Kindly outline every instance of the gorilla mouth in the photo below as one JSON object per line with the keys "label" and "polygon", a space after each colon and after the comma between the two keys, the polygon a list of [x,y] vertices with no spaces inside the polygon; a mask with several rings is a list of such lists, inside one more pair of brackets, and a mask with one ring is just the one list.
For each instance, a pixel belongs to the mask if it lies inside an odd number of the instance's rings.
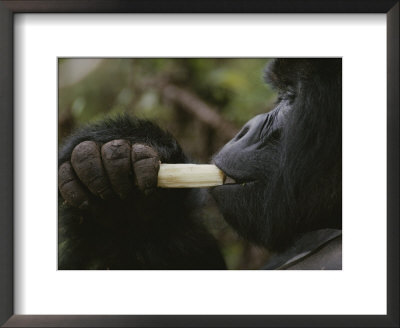
{"label": "gorilla mouth", "polygon": [[224,182],[222,186],[227,185],[245,185],[251,183],[256,182],[256,180],[253,180],[235,179],[229,176],[225,175],[225,177]]}
{"label": "gorilla mouth", "polygon": [[233,174],[228,174],[220,167],[219,167],[223,172],[224,173],[224,177],[223,184],[222,186],[227,185],[243,185],[249,183],[255,182],[255,180],[253,179],[247,179],[232,175]]}
{"label": "gorilla mouth", "polygon": [[219,186],[221,187],[226,186],[244,185],[250,183],[256,182],[256,179],[248,177],[244,177],[244,175],[239,172],[232,172],[232,170],[227,169],[223,168],[221,164],[217,161],[213,161],[214,166],[215,165],[223,172],[224,176],[223,185]]}
{"label": "gorilla mouth", "polygon": [[246,192],[247,192],[249,187],[252,188],[252,187],[257,181],[253,179],[248,179],[238,178],[238,177],[226,174],[224,170],[224,178],[223,183],[224,184],[213,187],[211,187],[211,191],[214,196],[218,198],[221,196],[226,197],[227,195],[231,195],[231,193]]}

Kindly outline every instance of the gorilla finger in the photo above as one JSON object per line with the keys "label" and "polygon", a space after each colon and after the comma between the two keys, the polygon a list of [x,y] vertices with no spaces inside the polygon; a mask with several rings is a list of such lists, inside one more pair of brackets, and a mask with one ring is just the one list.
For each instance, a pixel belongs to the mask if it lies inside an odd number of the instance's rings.
{"label": "gorilla finger", "polygon": [[159,159],[159,157],[156,151],[151,147],[146,145],[140,144],[136,144],[132,145],[132,162],[140,161],[140,160],[148,158],[154,158],[152,157]]}
{"label": "gorilla finger", "polygon": [[101,159],[100,151],[98,145],[93,141],[84,141],[76,146],[73,151],[71,157],[71,163],[77,175],[82,182],[93,194],[97,195],[103,199],[113,198],[114,194],[108,181]]}
{"label": "gorilla finger", "polygon": [[137,184],[139,189],[147,193],[155,189],[157,185],[157,181],[160,162],[159,162],[158,158],[146,158],[148,159],[143,159],[134,163],[133,163],[136,179]]}
{"label": "gorilla finger", "polygon": [[133,189],[133,182],[131,164],[131,147],[129,141],[120,139],[111,141],[103,145],[101,149],[101,153],[103,164],[108,176],[111,185],[113,189],[121,198],[125,198]]}
{"label": "gorilla finger", "polygon": [[65,201],[71,205],[78,208],[83,209],[88,208],[89,203],[89,199],[88,195],[83,187],[80,183],[78,178],[74,172],[72,166],[69,162],[65,162],[59,167],[58,178],[58,184],[60,192]]}
{"label": "gorilla finger", "polygon": [[147,193],[156,188],[157,184],[157,180],[160,163],[159,157],[156,151],[152,148],[148,146],[139,144],[134,144],[132,147],[132,162],[137,184],[139,189]]}

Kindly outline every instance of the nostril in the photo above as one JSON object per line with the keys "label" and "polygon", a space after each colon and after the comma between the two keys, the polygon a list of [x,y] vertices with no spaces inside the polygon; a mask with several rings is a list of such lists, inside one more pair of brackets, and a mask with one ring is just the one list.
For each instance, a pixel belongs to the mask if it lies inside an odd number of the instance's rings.
{"label": "nostril", "polygon": [[244,127],[238,134],[235,138],[235,141],[237,141],[241,139],[249,130],[249,127]]}

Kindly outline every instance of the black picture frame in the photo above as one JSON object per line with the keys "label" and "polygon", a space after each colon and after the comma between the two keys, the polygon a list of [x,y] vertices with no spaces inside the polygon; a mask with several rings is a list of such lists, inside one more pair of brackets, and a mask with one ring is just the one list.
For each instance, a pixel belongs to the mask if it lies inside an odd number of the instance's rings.
{"label": "black picture frame", "polygon": [[[399,0],[269,0],[208,0],[196,1],[174,0],[94,0],[90,1],[72,0],[26,0],[0,1],[0,195],[0,323],[7,327],[145,327],[162,326],[185,327],[209,326],[256,327],[330,327],[334,326],[349,327],[399,327],[399,154]],[[13,280],[13,185],[14,181],[13,116],[13,16],[18,13],[385,13],[387,17],[387,243],[387,315],[369,315],[365,316],[351,315],[295,315],[291,316],[273,315],[240,316],[200,315],[191,316],[183,315],[93,315],[14,315]],[[367,269],[374,262],[365,264]]]}

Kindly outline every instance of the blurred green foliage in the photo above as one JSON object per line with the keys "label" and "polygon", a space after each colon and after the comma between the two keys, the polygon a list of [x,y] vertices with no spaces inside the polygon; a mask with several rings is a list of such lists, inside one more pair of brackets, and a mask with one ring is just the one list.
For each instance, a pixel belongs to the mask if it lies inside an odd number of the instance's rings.
{"label": "blurred green foliage", "polygon": [[62,87],[60,91],[59,103],[60,115],[70,110],[76,123],[84,123],[108,114],[131,112],[138,116],[158,120],[162,123],[171,118],[172,105],[164,103],[155,89],[151,87],[143,90],[143,81],[154,80],[158,81],[166,80],[190,90],[219,111],[223,117],[240,127],[252,116],[266,111],[271,108],[275,98],[275,93],[262,81],[263,69],[269,59],[227,59],[221,58],[199,59],[195,58],[187,59],[153,59],[105,59],[83,78],[72,84],[63,77],[63,73],[71,67],[74,61],[83,65],[91,59],[60,59],[60,83]]}
{"label": "blurred green foliage", "polygon": [[[82,124],[120,113],[126,113],[154,121],[163,128],[169,130],[176,138],[187,154],[199,162],[207,162],[216,151],[230,139],[219,129],[208,125],[180,104],[169,101],[163,96],[162,87],[167,84],[171,84],[194,95],[220,116],[224,121],[228,122],[238,130],[248,120],[257,114],[269,111],[275,102],[276,94],[263,80],[263,70],[270,59],[198,58],[132,58],[110,59],[77,59],[60,58],[59,63],[59,142],[74,129]],[[266,251],[261,250],[241,240],[224,221],[212,201],[204,209],[202,214],[206,219],[212,231],[219,240],[229,268],[252,269],[260,266],[267,255]]]}

